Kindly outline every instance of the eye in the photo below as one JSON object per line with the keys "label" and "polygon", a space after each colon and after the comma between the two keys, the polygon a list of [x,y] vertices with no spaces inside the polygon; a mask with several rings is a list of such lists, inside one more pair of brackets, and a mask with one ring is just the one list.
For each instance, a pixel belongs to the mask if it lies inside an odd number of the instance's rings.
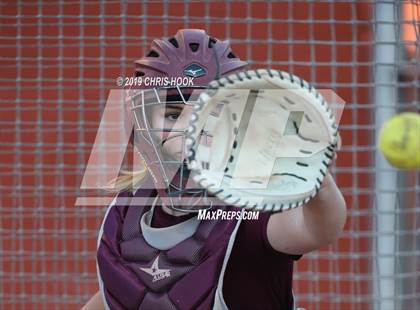
{"label": "eye", "polygon": [[175,112],[170,112],[165,114],[165,118],[169,120],[170,121],[175,121],[179,118],[180,114],[181,113]]}

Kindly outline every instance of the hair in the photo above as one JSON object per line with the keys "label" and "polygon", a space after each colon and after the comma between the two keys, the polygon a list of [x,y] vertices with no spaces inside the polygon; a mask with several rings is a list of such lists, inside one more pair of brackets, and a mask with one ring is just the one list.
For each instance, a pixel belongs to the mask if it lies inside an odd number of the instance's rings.
{"label": "hair", "polygon": [[117,177],[109,181],[104,189],[109,192],[118,193],[122,192],[127,191],[135,192],[140,186],[143,181],[147,178],[148,174],[147,168],[143,169],[145,170],[129,171],[125,170],[121,170],[121,174]]}
{"label": "hair", "polygon": [[141,155],[140,159],[141,170],[128,170],[120,169],[120,175],[110,180],[107,184],[103,189],[109,192],[118,193],[128,191],[135,192],[147,178],[149,174],[147,164]]}

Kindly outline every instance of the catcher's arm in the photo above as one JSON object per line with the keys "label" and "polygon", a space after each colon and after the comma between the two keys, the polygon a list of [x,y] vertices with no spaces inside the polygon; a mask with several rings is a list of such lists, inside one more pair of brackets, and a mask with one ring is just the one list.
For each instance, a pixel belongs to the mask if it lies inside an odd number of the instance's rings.
{"label": "catcher's arm", "polygon": [[341,193],[330,174],[327,174],[317,195],[304,206],[281,213],[272,214],[268,222],[267,229],[268,240],[271,246],[277,251],[289,254],[303,254],[327,245],[334,241],[342,230],[344,226],[346,218],[346,205],[343,197]]}
{"label": "catcher's arm", "polygon": [[[316,249],[333,241],[342,229],[346,218],[345,201],[327,170],[339,145],[338,127],[334,113],[321,94],[303,79],[286,72],[273,70],[259,69],[237,73],[210,83],[207,91],[201,95],[191,117],[186,140],[186,152],[194,181],[227,204],[248,209],[274,213],[270,217],[267,228],[268,240],[275,250],[292,254],[302,254]],[[212,138],[210,143],[202,143],[208,140],[200,138],[204,133]]]}

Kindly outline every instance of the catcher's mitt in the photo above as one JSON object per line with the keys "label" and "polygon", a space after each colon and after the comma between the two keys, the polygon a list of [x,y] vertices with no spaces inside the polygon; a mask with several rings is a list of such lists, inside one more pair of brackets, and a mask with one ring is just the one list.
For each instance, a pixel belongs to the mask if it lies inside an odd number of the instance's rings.
{"label": "catcher's mitt", "polygon": [[201,95],[190,120],[186,144],[188,162],[194,181],[226,203],[231,205],[264,211],[279,212],[297,207],[308,202],[318,191],[337,146],[337,127],[333,113],[321,95],[305,81],[294,75],[280,71],[259,69],[238,73],[211,82],[206,92]]}

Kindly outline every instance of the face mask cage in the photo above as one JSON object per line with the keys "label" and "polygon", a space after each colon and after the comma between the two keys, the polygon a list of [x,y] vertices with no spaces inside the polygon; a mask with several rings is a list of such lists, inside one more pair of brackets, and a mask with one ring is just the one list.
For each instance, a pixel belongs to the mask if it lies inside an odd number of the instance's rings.
{"label": "face mask cage", "polygon": [[155,175],[155,184],[166,191],[169,207],[175,210],[185,212],[196,212],[201,209],[211,208],[207,202],[207,191],[193,184],[189,179],[190,171],[187,166],[185,152],[185,141],[188,125],[189,116],[193,108],[198,102],[198,97],[205,87],[193,87],[184,88],[178,87],[165,87],[142,90],[133,90],[129,102],[134,123],[134,142],[137,149],[145,160],[150,172]]}

